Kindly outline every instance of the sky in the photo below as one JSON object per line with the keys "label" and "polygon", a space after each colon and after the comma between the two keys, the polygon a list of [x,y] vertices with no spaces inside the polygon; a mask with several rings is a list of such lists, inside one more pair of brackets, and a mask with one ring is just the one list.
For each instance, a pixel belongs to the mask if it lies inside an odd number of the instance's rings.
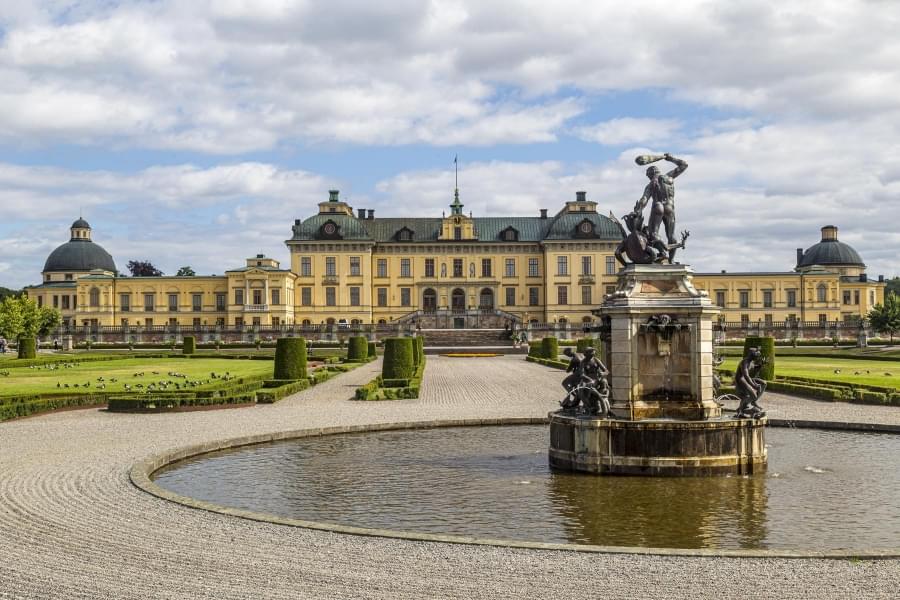
{"label": "sky", "polygon": [[675,186],[678,229],[690,230],[688,246],[678,257],[699,271],[791,270],[797,249],[818,242],[822,225],[838,225],[840,239],[857,248],[872,275],[900,276],[900,4],[891,0],[679,2],[449,0],[445,1],[253,0],[115,2],[108,0],[11,0],[0,4],[0,285],[14,288],[39,282],[45,256],[69,238],[69,225],[81,214],[93,225],[93,238],[111,253],[122,271],[129,260],[149,260],[169,275],[188,264],[199,274],[220,274],[261,252],[287,263],[292,221],[312,215],[333,188],[355,208],[374,209],[376,216],[439,216],[453,200],[454,158],[458,156],[461,202],[476,216],[553,214],[583,189],[604,215],[629,213],[647,181],[636,154],[669,152],[690,164]]}

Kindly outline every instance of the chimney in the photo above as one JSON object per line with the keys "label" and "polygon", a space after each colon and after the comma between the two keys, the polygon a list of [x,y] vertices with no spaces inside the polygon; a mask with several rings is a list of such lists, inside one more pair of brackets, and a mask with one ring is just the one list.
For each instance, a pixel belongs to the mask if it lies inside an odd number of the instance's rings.
{"label": "chimney", "polygon": [[581,202],[582,202],[586,201],[586,191],[577,191],[576,194],[576,201]]}
{"label": "chimney", "polygon": [[837,235],[838,227],[831,225],[827,225],[821,228],[822,237],[821,241],[837,241]]}
{"label": "chimney", "polygon": [[301,224],[301,220],[299,219],[295,219],[294,224],[298,226]]}
{"label": "chimney", "polygon": [[861,273],[859,276],[859,281],[865,283],[868,281],[866,273]]}
{"label": "chimney", "polygon": [[339,190],[329,190],[329,202],[338,202],[339,200]]}
{"label": "chimney", "polygon": [[884,281],[884,275],[879,275],[878,278],[879,283],[883,283]]}
{"label": "chimney", "polygon": [[374,219],[374,214],[375,210],[373,209],[368,209],[367,212],[367,219],[370,220]]}
{"label": "chimney", "polygon": [[366,209],[362,208],[359,208],[358,211],[358,219],[365,219],[366,213]]}
{"label": "chimney", "polygon": [[797,264],[798,266],[801,262],[803,257],[804,252],[803,248],[797,248],[796,252],[797,254]]}
{"label": "chimney", "polygon": [[547,219],[547,209],[543,208],[545,209],[540,209],[540,218],[543,219]]}

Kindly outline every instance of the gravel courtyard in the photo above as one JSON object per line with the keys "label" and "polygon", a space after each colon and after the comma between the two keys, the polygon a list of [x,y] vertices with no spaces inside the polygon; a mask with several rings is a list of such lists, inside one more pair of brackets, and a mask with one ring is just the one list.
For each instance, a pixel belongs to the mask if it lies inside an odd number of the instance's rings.
{"label": "gravel courtyard", "polygon": [[[222,439],[290,429],[437,419],[544,416],[558,405],[562,373],[525,362],[521,356],[480,359],[458,359],[430,356],[421,399],[386,402],[350,402],[355,387],[371,379],[380,368],[379,360],[273,405],[180,414],[130,415],[87,409],[0,423],[0,598],[539,598],[850,598],[894,598],[900,585],[900,560],[877,561],[656,556],[513,549],[353,536],[250,521],[184,507],[146,494],[132,485],[127,473],[134,462],[165,450]],[[772,395],[764,403],[772,418],[900,424],[897,408],[822,403]]]}

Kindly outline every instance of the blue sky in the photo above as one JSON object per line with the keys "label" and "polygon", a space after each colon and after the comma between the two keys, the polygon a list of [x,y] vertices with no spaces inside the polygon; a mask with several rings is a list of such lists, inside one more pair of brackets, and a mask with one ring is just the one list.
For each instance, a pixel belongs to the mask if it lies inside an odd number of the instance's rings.
{"label": "blue sky", "polygon": [[261,251],[283,260],[293,219],[307,217],[334,186],[356,207],[374,208],[377,215],[438,215],[452,199],[454,155],[459,155],[462,202],[477,215],[525,215],[557,210],[583,188],[605,213],[625,214],[640,194],[645,177],[632,158],[646,150],[686,157],[691,167],[677,182],[678,227],[692,231],[683,259],[699,270],[786,270],[792,268],[796,248],[818,242],[820,226],[831,223],[862,254],[871,274],[900,275],[900,70],[900,7],[891,2],[618,2],[394,1],[390,2],[254,0],[124,2],[51,0],[17,1],[0,7],[0,285],[16,287],[36,283],[46,254],[68,238],[68,227],[81,210],[121,268],[130,259],[150,260],[169,274],[188,263],[201,273],[220,273]]}

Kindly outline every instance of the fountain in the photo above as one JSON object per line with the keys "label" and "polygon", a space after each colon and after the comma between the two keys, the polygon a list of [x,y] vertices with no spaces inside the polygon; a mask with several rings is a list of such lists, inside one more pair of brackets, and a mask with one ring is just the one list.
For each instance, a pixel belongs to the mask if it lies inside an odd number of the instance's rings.
{"label": "fountain", "polygon": [[[684,232],[679,243],[674,237],[674,179],[688,167],[684,161],[668,155],[638,157],[636,163],[645,164],[666,158],[677,167],[663,176],[655,166],[646,170],[650,181],[633,212],[623,218],[630,231],[619,225],[623,239],[615,254],[624,267],[619,271],[617,288],[594,313],[602,319],[598,332],[603,341],[609,381],[599,386],[597,395],[608,397],[609,412],[592,410],[593,402],[577,402],[584,385],[566,397],[561,410],[550,414],[550,463],[553,468],[599,474],[671,475],[751,474],[766,469],[765,414],[755,405],[765,386],[750,372],[760,364],[758,355],[742,363],[745,377],[738,385],[746,401],[736,416],[724,416],[714,394],[713,323],[720,312],[705,293],[693,287],[691,267],[672,262],[676,249],[683,248],[689,233]],[[643,226],[642,209],[651,198],[653,203],[648,227]],[[657,233],[664,222],[668,240],[664,242]],[[588,382],[591,369],[584,369]]]}

